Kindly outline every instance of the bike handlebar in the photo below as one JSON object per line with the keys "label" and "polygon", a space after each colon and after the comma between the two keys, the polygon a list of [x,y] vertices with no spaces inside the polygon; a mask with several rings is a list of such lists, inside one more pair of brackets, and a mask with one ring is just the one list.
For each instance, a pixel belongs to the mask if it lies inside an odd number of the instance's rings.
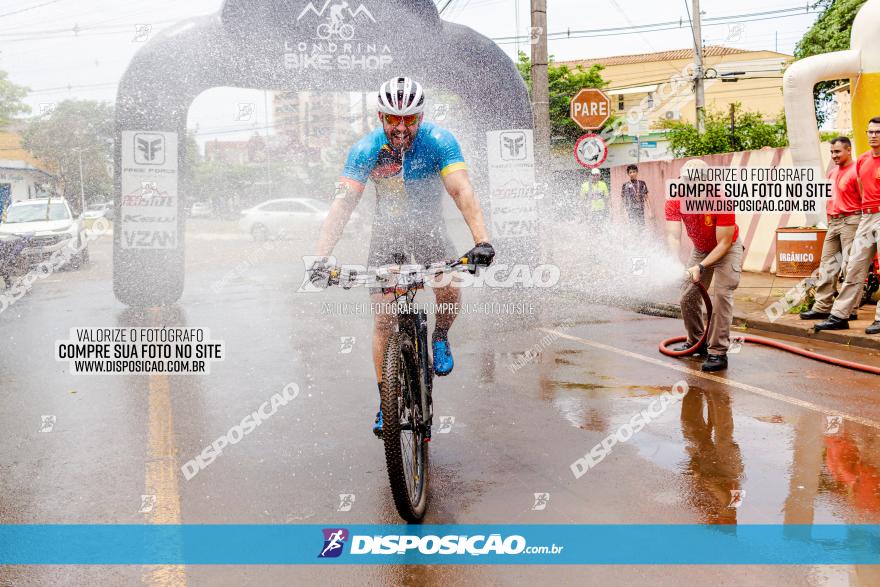
{"label": "bike handlebar", "polygon": [[[425,276],[435,276],[454,270],[469,270],[468,257],[462,257],[457,259],[418,265],[385,265],[366,272],[348,271],[343,266],[336,266],[329,268],[328,286],[339,285],[348,290],[358,284],[369,285],[371,278],[376,287],[382,287],[384,293],[397,293],[401,295],[405,292],[424,288]],[[400,280],[392,285],[386,283],[392,275],[405,276],[402,284]]]}

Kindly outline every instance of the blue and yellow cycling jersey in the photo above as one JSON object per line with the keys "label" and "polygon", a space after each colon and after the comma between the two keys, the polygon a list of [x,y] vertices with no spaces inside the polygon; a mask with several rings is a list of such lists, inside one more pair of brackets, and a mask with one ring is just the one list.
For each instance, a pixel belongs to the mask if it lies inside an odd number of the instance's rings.
{"label": "blue and yellow cycling jersey", "polygon": [[410,148],[401,154],[391,148],[383,129],[378,128],[361,139],[350,149],[343,173],[342,178],[365,185],[370,178],[375,184],[377,196],[375,223],[404,222],[412,227],[441,222],[441,199],[444,192],[439,178],[466,167],[460,146],[451,132],[428,122],[423,122]]}

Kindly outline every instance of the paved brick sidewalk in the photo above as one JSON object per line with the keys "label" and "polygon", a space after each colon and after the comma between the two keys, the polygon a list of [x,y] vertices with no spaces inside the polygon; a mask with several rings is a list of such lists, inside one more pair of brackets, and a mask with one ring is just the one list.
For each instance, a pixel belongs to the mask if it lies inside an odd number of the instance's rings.
{"label": "paved brick sidewalk", "polygon": [[868,335],[863,331],[874,319],[875,305],[866,305],[859,309],[859,321],[850,321],[850,330],[815,333],[812,328],[816,321],[802,321],[797,314],[785,314],[772,321],[765,310],[783,297],[789,290],[797,285],[801,280],[797,278],[781,278],[769,273],[743,272],[740,286],[735,294],[734,323],[739,326],[773,332],[875,349],[880,349],[880,335]]}

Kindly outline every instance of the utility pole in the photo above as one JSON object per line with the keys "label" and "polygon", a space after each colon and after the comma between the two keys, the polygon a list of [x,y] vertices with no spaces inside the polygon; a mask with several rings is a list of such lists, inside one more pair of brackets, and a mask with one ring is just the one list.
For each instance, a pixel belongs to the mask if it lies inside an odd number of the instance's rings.
{"label": "utility pole", "polygon": [[695,78],[694,82],[695,94],[696,122],[698,132],[702,135],[705,131],[705,108],[704,85],[704,75],[702,55],[701,19],[700,6],[699,0],[692,0],[692,28],[694,45],[695,67]]}
{"label": "utility pole", "polygon": [[84,213],[85,209],[84,188],[83,170],[82,155],[82,149],[78,147],[77,151],[78,155],[79,167],[79,174],[81,198],[80,201],[80,214]]}
{"label": "utility pole", "polygon": [[271,165],[270,142],[270,127],[269,110],[268,91],[264,89],[264,107],[265,113],[266,137],[265,146],[266,168],[266,172],[267,188],[269,199],[272,199],[272,186]]}
{"label": "utility pole", "polygon": [[735,130],[736,132],[735,113],[736,109],[734,103],[731,103],[729,108],[730,126],[730,137],[731,147],[734,151],[738,151],[738,147],[736,143],[736,139]]}
{"label": "utility pole", "polygon": [[531,64],[532,104],[534,123],[536,165],[538,169],[546,169],[549,163],[550,141],[548,60],[546,0],[531,0]]}

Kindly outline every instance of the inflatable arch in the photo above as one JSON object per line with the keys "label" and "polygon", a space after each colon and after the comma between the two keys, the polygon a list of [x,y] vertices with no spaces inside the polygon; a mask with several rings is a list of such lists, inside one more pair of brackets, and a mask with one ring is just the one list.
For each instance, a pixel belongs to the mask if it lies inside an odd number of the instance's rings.
{"label": "inflatable arch", "polygon": [[[219,13],[185,20],[157,35],[136,54],[120,82],[116,104],[115,186],[117,221],[114,228],[114,294],[122,303],[138,307],[172,304],[180,298],[184,287],[185,186],[179,185],[185,170],[186,120],[191,101],[207,89],[224,86],[291,92],[307,90],[373,92],[387,78],[404,74],[420,80],[425,86],[458,96],[477,134],[500,129],[532,129],[532,114],[527,90],[513,62],[493,42],[466,27],[443,21],[431,0],[226,0]],[[469,165],[479,193],[485,194],[486,161],[477,140],[471,149]]]}

